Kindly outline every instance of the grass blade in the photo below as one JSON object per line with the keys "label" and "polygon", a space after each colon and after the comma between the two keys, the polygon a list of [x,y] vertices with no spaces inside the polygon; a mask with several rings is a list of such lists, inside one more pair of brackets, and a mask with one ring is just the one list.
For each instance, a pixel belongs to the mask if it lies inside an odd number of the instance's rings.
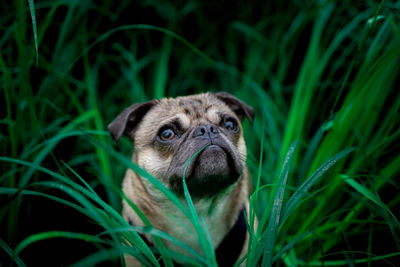
{"label": "grass blade", "polygon": [[[18,194],[26,195],[39,196],[45,197],[47,198],[65,205],[70,207],[82,213],[83,214],[87,214],[86,210],[79,206],[74,203],[71,202],[58,197],[47,194],[40,192],[28,190],[23,189],[23,190],[15,188],[10,188],[0,187],[0,195],[5,194],[3,195]],[[31,184],[33,186],[38,186],[45,185],[40,182]]]}
{"label": "grass blade", "polygon": [[32,0],[28,0],[30,11],[32,21],[32,25],[33,29],[34,39],[36,55],[36,68],[38,65],[38,60],[39,56],[38,51],[38,42],[37,25],[36,21],[35,8],[34,1]]}
{"label": "grass blade", "polygon": [[361,194],[371,201],[377,205],[381,208],[388,212],[393,218],[396,218],[389,208],[379,199],[371,192],[364,186],[359,183],[352,178],[346,175],[341,175],[341,178],[348,184]]}
{"label": "grass blade", "polygon": [[21,267],[25,267],[26,266],[22,260],[18,257],[17,253],[12,250],[1,238],[0,241],[0,247],[2,247],[5,252],[12,258],[17,265],[17,266]]}
{"label": "grass blade", "polygon": [[341,177],[352,187],[358,192],[362,195],[364,196],[378,206],[377,212],[384,218],[387,223],[388,226],[391,231],[396,244],[398,248],[399,250],[400,248],[400,240],[397,233],[396,229],[400,229],[400,224],[396,217],[388,207],[380,200],[378,196],[375,195],[370,191],[367,188],[348,176],[342,175]]}
{"label": "grass blade", "polygon": [[340,152],[328,160],[319,167],[298,189],[289,199],[286,204],[282,213],[282,223],[285,222],[288,217],[293,211],[296,207],[299,202],[305,195],[312,186],[334,165],[341,159],[348,154],[354,151],[356,148],[352,147],[344,150]]}
{"label": "grass blade", "polygon": [[[214,250],[211,244],[207,238],[207,234],[204,232],[208,232],[207,230],[203,230],[202,226],[200,222],[199,217],[194,206],[193,202],[186,184],[186,176],[185,178],[187,168],[190,163],[200,152],[206,148],[210,144],[207,144],[199,150],[190,158],[185,167],[182,177],[183,186],[185,198],[189,209],[191,221],[198,235],[199,239],[199,243],[201,244],[203,251],[206,256],[213,264],[215,266],[217,265]],[[204,223],[203,227],[205,228],[207,227]]]}
{"label": "grass blade", "polygon": [[96,195],[96,192],[94,190],[82,177],[66,163],[63,161],[61,161],[65,167],[75,175],[85,186],[89,191],[95,195]]}
{"label": "grass blade", "polygon": [[[64,128],[58,133],[58,136],[63,137],[65,137],[65,134],[71,131],[77,125],[86,121],[90,119],[94,116],[96,115],[97,111],[93,110],[92,110],[77,117],[77,118],[73,120]],[[51,152],[61,139],[59,138],[54,137],[54,142],[50,143],[47,144],[45,148],[43,148],[40,152],[35,158],[34,162],[33,162],[35,166],[39,166],[41,163],[45,158]],[[24,176],[20,179],[19,186],[24,186],[29,183],[30,180],[36,168],[32,168],[25,172]]]}
{"label": "grass blade", "polygon": [[[298,142],[293,142],[290,146],[287,153],[283,163],[281,172],[277,183],[277,187],[275,192],[273,205],[268,225],[263,238],[264,250],[262,262],[262,266],[268,266],[268,267],[272,265],[272,258],[274,250],[277,231],[280,222],[280,218],[284,195],[286,182],[288,178],[289,171],[292,159]],[[264,213],[264,217],[266,216]],[[262,226],[263,224],[259,225]]]}
{"label": "grass blade", "polygon": [[[250,221],[248,225],[248,230],[250,234],[248,244],[248,252],[249,264],[255,264],[250,261],[254,258],[254,253],[256,249],[257,241],[257,234],[254,228],[254,224],[256,215],[257,204],[259,200],[259,192],[262,187],[261,186],[262,166],[264,150],[263,151],[265,135],[263,134],[261,137],[260,149],[260,153],[258,165],[257,181],[255,189],[253,193],[251,194],[249,203]],[[265,116],[262,125],[262,132],[265,132],[265,127],[266,123]],[[246,217],[247,219],[247,215],[245,213]]]}
{"label": "grass blade", "polygon": [[273,257],[272,261],[274,262],[281,257],[281,255],[285,253],[294,247],[297,242],[303,238],[311,233],[310,231],[306,231],[295,238],[284,247]]}
{"label": "grass blade", "polygon": [[169,36],[165,35],[167,36],[164,36],[163,41],[162,48],[160,52],[161,54],[157,63],[157,68],[154,80],[154,97],[157,98],[161,98],[167,94],[165,94],[167,81],[168,67],[169,60],[171,53],[171,48],[173,39]]}
{"label": "grass blade", "polygon": [[71,265],[69,266],[72,267],[79,267],[94,266],[98,266],[98,264],[107,260],[110,260],[121,256],[121,251],[117,248],[111,248],[113,249],[105,250],[103,249],[96,252],[86,257]]}
{"label": "grass blade", "polygon": [[15,250],[15,253],[18,254],[24,249],[28,246],[36,242],[43,240],[54,238],[60,238],[77,239],[82,240],[88,242],[92,242],[103,243],[103,240],[100,239],[92,235],[90,235],[82,233],[71,232],[61,231],[49,231],[47,232],[43,232],[35,234],[32,235],[26,238],[19,243]]}
{"label": "grass blade", "polygon": [[67,70],[71,69],[77,61],[87,53],[91,49],[95,46],[108,38],[113,34],[120,31],[133,30],[152,30],[161,32],[175,39],[183,44],[189,48],[195,53],[206,60],[211,63],[215,63],[216,62],[188,41],[179,35],[167,29],[151,25],[145,24],[135,24],[133,25],[124,25],[113,29],[103,34],[98,38],[84,50],[83,50],[79,56],[74,59],[72,63]]}

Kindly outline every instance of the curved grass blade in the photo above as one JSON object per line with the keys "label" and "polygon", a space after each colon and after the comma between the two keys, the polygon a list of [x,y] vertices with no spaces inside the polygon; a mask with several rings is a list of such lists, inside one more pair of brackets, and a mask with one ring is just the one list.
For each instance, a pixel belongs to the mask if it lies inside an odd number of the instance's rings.
{"label": "curved grass blade", "polygon": [[[296,140],[295,142],[291,144],[289,148],[283,163],[281,172],[277,183],[277,187],[275,192],[273,205],[268,225],[263,235],[263,244],[264,250],[262,262],[261,266],[272,266],[272,258],[274,250],[275,243],[277,231],[280,222],[280,218],[283,202],[285,187],[288,177],[290,166],[294,155],[295,149],[298,143]],[[263,222],[266,215],[264,213]]]}
{"label": "curved grass blade", "polygon": [[388,207],[380,200],[378,196],[376,196],[365,187],[353,179],[348,176],[344,175],[341,175],[342,179],[353,188],[362,195],[364,196],[379,207],[377,210],[382,216],[385,220],[392,233],[394,239],[398,248],[400,249],[400,240],[396,231],[396,228],[400,230],[400,224],[396,217]]}
{"label": "curved grass blade", "polygon": [[90,192],[96,195],[98,194],[94,191],[94,190],[81,176],[66,163],[62,160],[61,159],[61,163],[70,171],[81,181]]}
{"label": "curved grass blade", "polygon": [[81,54],[74,59],[71,64],[67,70],[70,70],[76,62],[95,46],[108,38],[113,34],[120,31],[133,30],[152,30],[161,32],[177,40],[189,48],[195,53],[206,60],[211,63],[215,63],[215,60],[212,59],[188,41],[179,35],[174,32],[167,29],[151,25],[145,24],[134,24],[132,25],[124,25],[113,29],[103,34],[85,49],[83,50]]}
{"label": "curved grass blade", "polygon": [[307,193],[311,186],[315,184],[327,171],[341,159],[356,149],[355,147],[351,147],[340,152],[325,162],[305,181],[289,199],[286,204],[283,210],[282,214],[282,218],[281,222],[284,223],[288,217],[293,211],[296,207],[299,202]]}
{"label": "curved grass blade", "polygon": [[14,253],[18,254],[24,249],[28,246],[36,242],[43,240],[55,238],[60,238],[77,239],[88,242],[104,243],[104,241],[95,236],[82,233],[71,232],[63,231],[50,231],[46,232],[43,232],[31,235],[20,242],[17,246]]}
{"label": "curved grass blade", "polygon": [[359,183],[352,178],[346,175],[341,175],[341,178],[348,184],[361,194],[371,201],[377,205],[381,208],[388,212],[393,218],[396,218],[389,208],[378,198],[364,186]]}
{"label": "curved grass blade", "polygon": [[[71,202],[55,196],[40,192],[28,190],[23,190],[16,188],[12,188],[0,187],[0,195],[4,194],[5,195],[15,194],[19,194],[37,196],[42,196],[60,203],[70,207],[82,213],[83,214],[87,214],[87,211],[81,207]],[[29,185],[35,186],[39,185],[37,186],[44,185],[40,182],[36,183],[33,183]]]}
{"label": "curved grass blade", "polygon": [[[196,152],[189,160],[186,165],[183,172],[182,179],[185,198],[189,209],[190,215],[190,219],[197,233],[199,238],[199,242],[204,252],[208,259],[212,261],[214,266],[217,266],[214,250],[211,243],[207,241],[206,234],[202,227],[200,222],[199,217],[196,211],[186,183],[186,172],[187,168],[190,163],[200,152],[206,148],[210,144],[207,144]],[[208,226],[204,225],[202,226],[205,228]]]}
{"label": "curved grass blade", "polygon": [[76,267],[97,266],[98,264],[107,260],[111,260],[121,256],[121,252],[119,249],[113,248],[108,250],[103,249],[87,256],[86,257],[71,265],[69,266],[72,267]]}
{"label": "curved grass blade", "polygon": [[71,137],[76,137],[92,135],[109,135],[109,133],[105,131],[89,130],[80,130],[74,131],[72,130],[67,132],[58,134],[50,138],[45,140],[39,144],[33,147],[33,145],[29,145],[29,149],[25,148],[23,153],[20,158],[27,158],[35,152],[41,150],[39,149],[47,150],[47,146],[51,145],[55,143],[57,144],[58,143],[64,139]]}
{"label": "curved grass blade", "polygon": [[[95,194],[74,182],[63,176],[57,173],[45,168],[40,166],[35,163],[31,163],[26,161],[11,158],[7,157],[0,157],[0,161],[4,161],[18,164],[30,167],[32,169],[40,171],[47,174],[60,181],[70,186],[81,194],[76,196],[75,200],[76,199],[81,201],[81,203],[85,204],[85,201],[82,202],[82,197],[87,196],[98,204],[102,206],[106,211],[115,216],[121,216],[117,212],[106,203],[96,194]],[[41,184],[46,185],[53,186],[62,190],[65,189],[60,187],[64,185],[52,182],[41,182]]]}
{"label": "curved grass blade", "polygon": [[[54,142],[47,144],[45,148],[43,148],[40,152],[35,158],[34,162],[38,167],[45,158],[54,148],[58,143],[63,138],[65,134],[71,131],[75,126],[79,124],[87,121],[91,119],[95,116],[98,111],[94,110],[92,110],[79,116],[75,119],[73,120],[59,132],[57,136],[63,137],[60,139],[56,138],[58,137],[53,137]],[[30,180],[36,168],[32,168],[27,171],[21,179],[19,183],[19,186],[23,186],[29,183]]]}

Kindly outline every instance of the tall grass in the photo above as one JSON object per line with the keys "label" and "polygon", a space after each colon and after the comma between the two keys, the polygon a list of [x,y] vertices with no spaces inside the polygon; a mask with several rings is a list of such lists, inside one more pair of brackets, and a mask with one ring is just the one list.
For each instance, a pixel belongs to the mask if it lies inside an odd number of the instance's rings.
{"label": "tall grass", "polygon": [[[400,157],[399,153],[400,53],[399,1],[338,2],[334,1],[235,2],[215,4],[196,1],[133,1],[104,1],[102,5],[89,1],[15,1],[2,4],[0,20],[1,117],[0,238],[1,255],[0,264],[22,266],[39,264],[88,266],[103,262],[120,267],[124,254],[131,254],[148,266],[171,265],[178,259],[194,266],[217,266],[206,226],[193,207],[188,190],[184,200],[179,199],[159,182],[130,161],[133,145],[125,138],[115,145],[104,128],[123,108],[133,103],[166,96],[175,96],[206,91],[228,91],[253,106],[257,114],[254,123],[243,122],[248,152],[248,163],[254,186],[250,201],[250,215],[247,219],[250,236],[246,265],[327,266],[365,265],[395,266],[400,257],[399,189]],[[131,168],[153,184],[190,219],[196,231],[187,233],[197,237],[203,250],[200,254],[178,240],[154,228],[134,204],[129,203],[147,225],[133,228],[120,216],[121,198],[129,201],[121,191],[120,185],[125,168]],[[168,250],[161,240],[168,240],[187,251],[185,255]],[[152,234],[155,238],[156,249],[147,246],[138,233]],[[258,229],[254,228],[255,215],[258,219]]]}

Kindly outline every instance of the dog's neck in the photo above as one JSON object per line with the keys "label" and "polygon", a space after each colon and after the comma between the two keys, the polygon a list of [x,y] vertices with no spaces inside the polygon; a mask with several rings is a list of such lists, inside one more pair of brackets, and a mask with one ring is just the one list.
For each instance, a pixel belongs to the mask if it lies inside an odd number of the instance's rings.
{"label": "dog's neck", "polygon": [[[197,200],[193,203],[200,221],[204,220],[209,233],[212,238],[212,242],[214,249],[219,244],[231,226],[232,222],[226,220],[227,218],[227,212],[226,208],[230,194],[227,192],[226,194],[222,195],[215,199],[207,199]],[[186,244],[188,244],[195,250],[201,254],[201,248],[198,241],[198,235],[195,230],[191,221],[186,215],[173,204],[170,202],[165,202],[161,205],[163,213],[162,215],[164,226],[164,231]],[[186,199],[181,200],[187,208]]]}

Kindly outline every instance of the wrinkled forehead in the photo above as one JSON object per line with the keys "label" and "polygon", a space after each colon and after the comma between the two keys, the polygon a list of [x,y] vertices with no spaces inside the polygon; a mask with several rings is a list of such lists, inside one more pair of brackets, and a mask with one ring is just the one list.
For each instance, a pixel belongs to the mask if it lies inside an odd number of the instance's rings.
{"label": "wrinkled forehead", "polygon": [[149,111],[146,121],[150,120],[159,125],[167,123],[170,121],[177,120],[182,124],[183,128],[188,128],[193,125],[199,125],[212,123],[215,124],[219,123],[222,115],[228,115],[236,118],[236,116],[230,108],[223,102],[211,95],[204,94],[202,95],[189,96],[167,99],[161,99],[159,103]]}

